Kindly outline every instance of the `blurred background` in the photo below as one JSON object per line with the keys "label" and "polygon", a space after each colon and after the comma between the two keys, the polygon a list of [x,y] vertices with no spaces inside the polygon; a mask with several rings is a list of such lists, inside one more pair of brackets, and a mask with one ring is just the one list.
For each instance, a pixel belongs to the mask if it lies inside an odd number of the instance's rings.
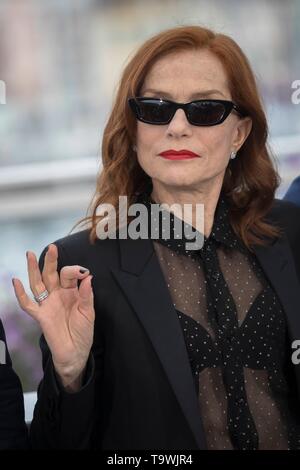
{"label": "blurred background", "polygon": [[300,106],[292,103],[292,83],[300,78],[299,46],[300,42],[300,0],[253,0],[247,3],[236,0],[122,0],[0,0],[0,111],[0,317],[4,324],[15,369],[22,380],[24,391],[35,391],[41,377],[40,354],[38,345],[39,331],[34,321],[18,308],[10,278],[19,277],[29,292],[26,270],[25,250],[33,250],[38,256],[46,245],[68,234],[76,221],[85,215],[94,190],[97,172],[101,167],[100,149],[103,129],[107,118],[120,74],[130,54],[146,39],[162,29],[183,24],[200,24],[230,35],[237,41],[248,57],[255,72],[269,121],[271,146],[275,154],[282,179],[277,197],[281,198],[293,178],[300,174]]}

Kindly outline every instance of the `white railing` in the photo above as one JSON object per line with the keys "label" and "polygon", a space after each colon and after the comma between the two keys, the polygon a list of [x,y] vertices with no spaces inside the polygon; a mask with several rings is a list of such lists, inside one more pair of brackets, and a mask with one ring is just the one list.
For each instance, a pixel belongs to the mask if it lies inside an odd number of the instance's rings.
{"label": "white railing", "polygon": [[47,161],[36,163],[29,163],[17,165],[0,167],[0,191],[8,189],[12,190],[21,186],[21,188],[39,186],[47,184],[62,184],[66,182],[79,182],[95,180],[97,173],[100,168],[99,158],[91,157],[85,158],[61,160]]}
{"label": "white railing", "polygon": [[67,211],[77,211],[84,215],[91,200],[95,189],[97,174],[101,167],[95,157],[56,161],[48,161],[41,163],[31,163],[6,167],[0,167],[0,219],[4,220],[15,219],[23,219],[29,217],[41,217],[47,215],[63,213]]}

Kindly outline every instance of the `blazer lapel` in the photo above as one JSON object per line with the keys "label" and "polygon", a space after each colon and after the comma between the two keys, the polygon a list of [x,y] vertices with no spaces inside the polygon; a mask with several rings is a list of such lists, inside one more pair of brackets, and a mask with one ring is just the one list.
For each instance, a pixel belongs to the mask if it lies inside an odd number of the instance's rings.
{"label": "blazer lapel", "polygon": [[182,330],[152,243],[150,239],[125,240],[119,240],[121,259],[121,269],[112,269],[112,272],[127,298],[143,325],[156,351],[175,394],[200,449],[206,448],[205,436],[202,424],[199,405]]}
{"label": "blazer lapel", "polygon": [[[285,235],[270,246],[255,246],[255,253],[271,284],[275,290],[281,302],[287,318],[288,331],[290,340],[290,356],[292,356],[293,349],[291,347],[293,340],[300,339],[300,284],[296,272],[295,264],[289,243]],[[298,390],[298,395],[300,400],[300,365],[294,365]]]}

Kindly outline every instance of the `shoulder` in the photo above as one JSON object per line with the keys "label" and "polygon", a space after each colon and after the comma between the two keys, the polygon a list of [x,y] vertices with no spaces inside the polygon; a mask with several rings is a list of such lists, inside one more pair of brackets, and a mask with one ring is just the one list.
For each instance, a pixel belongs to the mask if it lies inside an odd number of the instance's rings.
{"label": "shoulder", "polygon": [[273,203],[271,210],[271,213],[277,214],[280,216],[284,216],[284,214],[299,214],[300,212],[300,207],[296,204],[287,200],[274,198]]}
{"label": "shoulder", "polygon": [[86,230],[79,231],[65,236],[58,239],[52,242],[68,252],[68,253],[72,253],[75,249],[75,251],[79,249],[87,249],[91,246],[92,248],[92,243],[89,238],[90,234],[90,230],[86,228]]}
{"label": "shoulder", "polygon": [[272,222],[281,227],[285,232],[290,241],[292,242],[299,238],[300,234],[300,207],[292,202],[286,200],[274,199],[272,207],[268,215]]}
{"label": "shoulder", "polygon": [[[118,253],[118,240],[110,238],[102,240],[98,238],[93,242],[90,239],[90,229],[86,229],[68,235],[51,242],[58,247],[58,266],[59,268],[65,265],[73,265],[77,264],[89,268],[89,269],[102,266],[111,266],[117,263]],[[44,249],[40,257],[40,262],[44,259],[48,246],[48,244]]]}
{"label": "shoulder", "polygon": [[271,223],[274,223],[282,229],[288,240],[294,258],[296,263],[296,267],[300,276],[300,243],[299,245],[300,237],[300,207],[293,203],[285,200],[281,200],[275,199],[273,206],[270,212]]}
{"label": "shoulder", "polygon": [[58,239],[53,242],[59,246],[70,256],[74,253],[83,252],[89,252],[113,250],[117,247],[117,239],[113,238],[101,239],[97,238],[92,242],[90,239],[90,229],[86,229],[81,231],[73,233]]}

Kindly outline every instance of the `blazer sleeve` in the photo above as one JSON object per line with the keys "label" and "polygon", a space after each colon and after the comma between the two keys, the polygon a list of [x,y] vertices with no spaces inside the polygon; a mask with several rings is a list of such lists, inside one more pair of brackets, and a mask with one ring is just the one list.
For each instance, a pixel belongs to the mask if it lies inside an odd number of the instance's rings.
{"label": "blazer sleeve", "polygon": [[[76,393],[67,393],[57,380],[54,368],[50,350],[42,334],[40,341],[44,374],[38,388],[38,396],[30,429],[30,441],[32,449],[90,449],[91,436],[93,425],[95,390],[95,362],[91,352],[88,361],[82,388]],[[59,243],[55,242],[58,248],[58,273],[64,265],[76,264],[70,262],[63,247]],[[42,273],[47,246],[45,247],[39,259],[39,266]]]}
{"label": "blazer sleeve", "polygon": [[17,375],[13,370],[10,356],[7,347],[4,329],[1,320],[0,323],[0,450],[17,449],[26,449],[28,446],[28,440],[27,429],[24,417],[24,406],[23,393],[21,383]]}

